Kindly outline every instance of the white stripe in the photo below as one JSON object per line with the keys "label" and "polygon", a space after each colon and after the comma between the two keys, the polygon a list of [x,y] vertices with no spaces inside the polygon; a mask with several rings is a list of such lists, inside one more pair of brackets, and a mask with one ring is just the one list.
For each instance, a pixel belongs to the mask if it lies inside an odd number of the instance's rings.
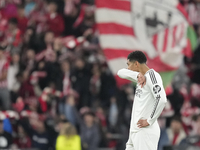
{"label": "white stripe", "polygon": [[[178,38],[180,38],[181,31],[182,29],[182,25],[180,24],[178,25],[177,26],[177,30],[176,31],[175,36],[176,42]],[[175,44],[176,44],[176,43],[175,42]]]}
{"label": "white stripe", "polygon": [[99,23],[115,23],[130,27],[132,27],[132,24],[131,15],[130,11],[117,10],[104,8],[98,8],[95,13],[96,22]]}
{"label": "white stripe", "polygon": [[[175,52],[178,52],[182,51],[183,47],[185,47],[186,45],[187,40],[186,42],[187,36],[187,23],[183,23],[185,24],[178,25],[177,29],[179,30],[177,34],[176,32],[176,38],[180,41],[176,41],[180,43],[175,44],[177,45],[175,46],[179,48],[179,50]],[[185,43],[181,43],[182,40],[183,42],[183,39]],[[181,36],[182,33],[182,38]]]}
{"label": "white stripe", "polygon": [[118,59],[113,59],[108,61],[108,63],[109,67],[114,75],[117,74],[118,70],[119,70],[123,68],[127,68],[126,62],[127,64],[127,58],[116,58]]}
{"label": "white stripe", "polygon": [[162,31],[158,33],[157,42],[157,48],[160,55],[162,52],[164,41],[165,40],[164,37],[164,32]]}
{"label": "white stripe", "polygon": [[[160,3],[164,3],[162,4],[166,6],[164,7],[176,7],[178,5],[179,1],[177,0],[146,0],[147,2],[152,3],[156,6],[156,3],[158,7],[160,4]],[[139,0],[133,0],[131,0],[137,3]],[[140,0],[141,1],[145,2],[145,0]]]}
{"label": "white stripe", "polygon": [[172,50],[173,34],[173,26],[171,29],[170,27],[168,31],[168,35],[167,40],[168,38],[167,43],[166,52],[170,51],[169,52]]}
{"label": "white stripe", "polygon": [[[160,56],[160,60],[164,63],[170,66],[175,68],[179,67],[182,63],[183,59],[183,54],[180,54],[180,51],[179,53],[177,52],[172,52],[172,51],[169,53],[164,53]],[[181,49],[176,47],[172,50],[177,51]]]}
{"label": "white stripe", "polygon": [[165,0],[165,3],[171,6],[177,6],[179,2],[178,0]]}
{"label": "white stripe", "polygon": [[135,50],[141,50],[145,48],[138,42],[140,41],[137,41],[133,36],[125,35],[108,34],[102,35],[104,34],[100,35],[100,41],[102,48],[107,48],[120,49]]}

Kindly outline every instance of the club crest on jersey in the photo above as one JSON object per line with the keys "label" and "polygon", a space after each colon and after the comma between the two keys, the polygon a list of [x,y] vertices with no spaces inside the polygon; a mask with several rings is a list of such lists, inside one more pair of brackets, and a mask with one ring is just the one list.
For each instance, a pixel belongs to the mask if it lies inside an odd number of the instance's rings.
{"label": "club crest on jersey", "polygon": [[159,85],[155,85],[153,88],[154,94],[158,94],[161,90],[161,87]]}
{"label": "club crest on jersey", "polygon": [[185,38],[187,22],[182,13],[177,9],[175,1],[174,2],[167,0],[131,0],[132,16],[134,33],[138,43],[142,45],[142,49],[147,53],[150,59],[154,59],[162,54],[161,61],[167,64],[174,65],[175,63],[170,60],[169,52],[173,52],[175,50],[179,49],[178,53],[179,55],[179,51],[181,56],[177,55],[177,60],[182,60],[181,51],[185,46],[183,42]]}
{"label": "club crest on jersey", "polygon": [[143,93],[141,89],[136,89],[135,95],[140,98],[142,94]]}

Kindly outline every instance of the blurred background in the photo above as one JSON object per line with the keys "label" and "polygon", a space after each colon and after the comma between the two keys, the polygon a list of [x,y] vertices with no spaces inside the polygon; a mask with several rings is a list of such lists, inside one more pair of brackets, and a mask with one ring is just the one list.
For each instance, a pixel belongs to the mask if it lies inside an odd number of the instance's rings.
{"label": "blurred background", "polygon": [[[116,75],[117,70],[126,66],[126,56],[132,51],[138,49],[144,51],[148,58],[148,65],[153,68],[161,74],[167,94],[168,102],[158,121],[161,128],[161,135],[158,150],[191,150],[200,149],[200,47],[199,43],[200,29],[200,0],[182,0],[178,1],[166,0],[170,7],[164,13],[158,8],[159,1],[153,2],[145,8],[147,13],[143,22],[145,30],[142,30],[143,25],[138,27],[136,21],[142,17],[139,9],[131,13],[131,8],[140,5],[135,1],[101,0],[68,0],[0,0],[0,149],[54,150],[124,150],[128,137],[132,106],[134,98],[135,85],[124,80],[120,80]],[[168,34],[172,37],[171,43],[172,47],[166,46]],[[137,38],[139,42],[132,40],[133,35]],[[167,6],[162,0],[163,6]],[[114,9],[113,13],[109,9]],[[117,11],[122,11],[118,15]],[[161,51],[158,46],[162,47]]]}

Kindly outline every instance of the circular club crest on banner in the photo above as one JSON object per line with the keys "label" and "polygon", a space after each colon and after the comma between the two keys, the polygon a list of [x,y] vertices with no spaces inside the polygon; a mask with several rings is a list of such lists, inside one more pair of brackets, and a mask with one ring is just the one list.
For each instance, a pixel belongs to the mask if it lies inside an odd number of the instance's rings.
{"label": "circular club crest on banner", "polygon": [[163,64],[165,64],[172,68],[178,68],[182,62],[183,55],[182,50],[186,47],[187,43],[187,36],[186,38],[188,23],[185,17],[182,13],[177,7],[179,1],[173,0],[131,0],[132,19],[133,23],[133,28],[137,41],[142,45],[143,49],[142,49],[148,56],[152,60],[156,59],[159,66],[159,60]]}

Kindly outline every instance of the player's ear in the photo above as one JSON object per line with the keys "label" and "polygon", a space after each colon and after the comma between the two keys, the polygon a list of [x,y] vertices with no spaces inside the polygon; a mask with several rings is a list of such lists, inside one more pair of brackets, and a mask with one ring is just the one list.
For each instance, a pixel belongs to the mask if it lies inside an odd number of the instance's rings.
{"label": "player's ear", "polygon": [[139,67],[139,63],[140,62],[136,61],[135,62],[136,67]]}

